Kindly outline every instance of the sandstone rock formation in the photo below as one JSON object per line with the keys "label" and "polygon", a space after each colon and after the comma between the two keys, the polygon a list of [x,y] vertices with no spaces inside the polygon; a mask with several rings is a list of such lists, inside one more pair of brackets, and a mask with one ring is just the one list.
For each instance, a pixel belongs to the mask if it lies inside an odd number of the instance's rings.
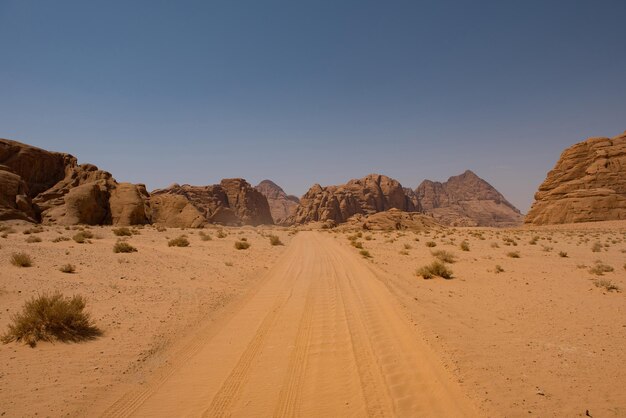
{"label": "sandstone rock formation", "polygon": [[419,231],[428,230],[434,227],[442,227],[431,216],[416,212],[406,212],[393,208],[386,211],[376,213],[369,215],[364,215],[358,214],[353,216],[344,224],[348,229],[359,228],[366,230],[381,230],[385,231],[396,230],[404,230]]}
{"label": "sandstone rock formation", "polygon": [[270,180],[262,180],[255,188],[265,196],[269,204],[271,214],[273,219],[276,224],[285,224],[290,216],[294,215],[299,202],[298,198],[294,196],[286,194],[283,189]]}
{"label": "sandstone rock formation", "polygon": [[462,174],[451,177],[444,183],[427,180],[423,181],[415,191],[419,204],[425,213],[430,214],[440,223],[453,226],[495,226],[499,227],[520,225],[523,218],[519,210],[506,200],[495,188],[472,172],[468,170]]}
{"label": "sandstone rock formation", "polygon": [[363,178],[351,180],[344,185],[323,187],[317,184],[310,188],[301,199],[294,215],[289,218],[289,222],[299,224],[311,222],[320,222],[331,221],[337,223],[342,223],[355,214],[372,214],[393,208],[409,212],[416,210],[414,203],[407,197],[400,183],[384,175],[371,174]]}
{"label": "sandstone rock formation", "polygon": [[76,158],[68,154],[47,151],[11,140],[0,139],[0,176],[0,217],[7,219],[20,219],[70,225],[80,223],[126,225],[148,223],[150,217],[145,188],[140,185],[118,184],[111,174],[90,164],[79,165]]}
{"label": "sandstone rock formation", "polygon": [[175,184],[165,189],[156,190],[151,193],[152,215],[152,222],[169,226],[198,226],[204,223],[218,223],[224,225],[250,225],[273,224],[268,201],[262,193],[252,187],[244,179],[223,179],[219,185],[201,186],[182,185]]}
{"label": "sandstone rock formation", "polygon": [[592,138],[569,147],[561,155],[553,170],[551,170],[535,195],[535,201],[525,219],[525,223],[538,224],[551,224],[626,219],[626,133],[612,138],[599,137]]}

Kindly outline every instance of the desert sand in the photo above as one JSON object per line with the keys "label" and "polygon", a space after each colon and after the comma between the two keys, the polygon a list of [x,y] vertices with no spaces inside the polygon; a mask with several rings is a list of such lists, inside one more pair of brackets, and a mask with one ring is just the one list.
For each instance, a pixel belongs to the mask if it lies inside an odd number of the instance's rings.
{"label": "desert sand", "polygon": [[[218,228],[158,230],[151,226],[136,229],[139,233],[125,239],[139,250],[130,254],[116,254],[111,250],[118,238],[109,227],[91,227],[91,243],[53,242],[59,236],[71,237],[78,230],[46,225],[43,233],[23,234],[32,225],[12,224],[15,232],[0,240],[0,327],[2,331],[29,297],[56,290],[85,296],[94,322],[105,334],[83,343],[39,343],[34,349],[18,342],[0,345],[0,414],[7,416],[583,416],[625,416],[626,396],[623,391],[626,336],[624,293],[601,286],[607,283],[625,289],[626,222],[613,222],[510,229],[437,227],[427,231],[300,230],[258,227],[222,228],[224,238],[218,238]],[[448,264],[455,278],[424,280],[415,270],[435,259],[431,252],[443,249],[455,255],[456,262]],[[33,267],[19,268],[8,263],[12,252],[25,251],[33,258]],[[167,241],[184,233],[192,244],[187,248],[168,247]],[[598,260],[614,269],[600,276],[589,272]],[[251,245],[247,250],[236,250],[233,243],[245,237]],[[58,270],[65,263],[75,264],[76,272],[69,275]],[[285,245],[272,247],[267,235],[277,234]],[[40,237],[42,242],[26,243],[31,234]],[[201,239],[200,230],[213,239]],[[469,252],[459,247],[466,240]],[[507,256],[517,251],[519,259]]]}

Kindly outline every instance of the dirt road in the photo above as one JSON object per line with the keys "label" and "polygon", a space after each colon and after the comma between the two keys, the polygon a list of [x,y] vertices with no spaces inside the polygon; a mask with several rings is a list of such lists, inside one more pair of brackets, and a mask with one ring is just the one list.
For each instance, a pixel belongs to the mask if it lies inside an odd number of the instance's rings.
{"label": "dirt road", "polygon": [[234,416],[256,417],[309,416],[313,417],[378,416],[422,417],[427,416],[475,416],[474,409],[430,351],[417,337],[410,323],[401,313],[396,301],[379,281],[359,255],[319,232],[301,232],[293,240],[283,256],[268,272],[261,287],[224,322],[198,337],[190,347],[171,360],[166,372],[160,374],[141,387],[126,394],[105,411],[105,417],[141,416],[146,417],[202,416],[207,417]]}

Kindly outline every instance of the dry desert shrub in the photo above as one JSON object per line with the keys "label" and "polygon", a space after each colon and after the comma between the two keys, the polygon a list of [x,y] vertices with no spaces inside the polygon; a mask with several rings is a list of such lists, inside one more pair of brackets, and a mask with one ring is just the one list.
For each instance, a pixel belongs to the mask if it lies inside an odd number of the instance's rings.
{"label": "dry desert shrub", "polygon": [[249,248],[251,244],[246,241],[236,241],[234,245],[237,250],[244,250]]}
{"label": "dry desert shrub", "polygon": [[42,241],[42,240],[40,237],[32,235],[31,235],[24,241],[27,243],[38,243]]}
{"label": "dry desert shrub", "polygon": [[511,258],[520,258],[520,253],[518,251],[515,251],[507,253],[507,256]]}
{"label": "dry desert shrub", "polygon": [[620,288],[609,280],[603,280],[598,280],[594,281],[594,286],[604,288],[605,290],[609,292],[613,291],[620,292]]}
{"label": "dry desert shrub", "polygon": [[199,233],[199,237],[200,236],[202,241],[211,241],[212,239],[212,237],[201,230]]}
{"label": "dry desert shrub", "polygon": [[365,258],[370,258],[372,257],[368,250],[362,249],[359,252],[359,254]]}
{"label": "dry desert shrub", "polygon": [[74,265],[68,263],[64,265],[59,269],[61,272],[70,274],[74,273],[76,268],[75,267]]}
{"label": "dry desert shrub", "polygon": [[113,248],[113,252],[116,253],[128,253],[137,252],[137,250],[135,247],[124,241],[120,241],[116,242]]}
{"label": "dry desert shrub", "polygon": [[159,226],[156,228],[157,232],[163,232],[167,231],[167,228],[163,226]]}
{"label": "dry desert shrub", "polygon": [[563,251],[560,251],[559,253],[559,257],[563,258],[567,258],[568,257],[568,253]]}
{"label": "dry desert shrub", "polygon": [[597,275],[603,275],[604,273],[613,272],[614,268],[598,260],[595,265],[591,268],[590,267],[589,273]]}
{"label": "dry desert shrub", "polygon": [[497,275],[498,274],[502,272],[504,272],[504,270],[500,265],[496,265],[494,271]]}
{"label": "dry desert shrub", "polygon": [[78,243],[82,243],[89,242],[88,239],[93,238],[93,234],[89,231],[82,231],[75,234],[72,238],[73,240]]}
{"label": "dry desert shrub", "polygon": [[417,275],[422,277],[425,279],[430,279],[434,277],[441,277],[445,279],[453,279],[453,272],[442,262],[438,260],[434,260],[431,264],[423,266],[416,271]]}
{"label": "dry desert shrub", "polygon": [[447,263],[452,263],[456,262],[456,256],[452,253],[445,250],[439,250],[431,252],[431,254],[442,262]]}
{"label": "dry desert shrub", "polygon": [[217,238],[225,238],[227,235],[224,231],[220,229],[219,231],[218,229],[217,235],[216,233]]}
{"label": "dry desert shrub", "polygon": [[111,231],[117,236],[132,236],[133,233],[132,232],[129,228],[125,227],[121,227],[119,228],[115,228]]}
{"label": "dry desert shrub", "polygon": [[10,260],[12,265],[19,267],[31,267],[32,265],[32,261],[31,257],[27,254],[23,252],[18,252],[20,253],[13,253]]}
{"label": "dry desert shrub", "polygon": [[432,241],[429,241],[425,243],[426,246],[430,248],[436,247],[437,246],[436,242]]}
{"label": "dry desert shrub", "polygon": [[60,236],[55,238],[51,241],[54,243],[62,242],[64,241],[68,241],[71,239],[69,238],[64,236]]}
{"label": "dry desert shrub", "polygon": [[594,243],[591,250],[593,251],[591,252],[600,252],[602,249],[602,244],[599,242],[595,242],[597,243]]}
{"label": "dry desert shrub", "polygon": [[283,244],[279,237],[275,235],[270,235],[269,238],[270,242],[272,246],[278,246],[283,245]]}
{"label": "dry desert shrub", "polygon": [[33,298],[25,303],[22,312],[12,317],[12,323],[8,325],[8,330],[1,338],[4,344],[14,341],[22,341],[33,347],[40,341],[78,342],[93,339],[103,333],[93,324],[88,313],[84,311],[86,300],[80,294],[68,298],[57,292],[51,295],[44,294]]}
{"label": "dry desert shrub", "polygon": [[168,241],[168,246],[171,247],[188,247],[190,244],[187,238],[183,235]]}
{"label": "dry desert shrub", "polygon": [[470,251],[469,241],[462,241],[460,245],[460,249],[463,251]]}
{"label": "dry desert shrub", "polygon": [[39,226],[37,226],[35,227],[29,228],[23,231],[23,234],[35,234],[40,233],[44,231],[43,227]]}
{"label": "dry desert shrub", "polygon": [[351,245],[356,248],[359,249],[363,249],[363,246],[361,242],[359,241],[351,241]]}

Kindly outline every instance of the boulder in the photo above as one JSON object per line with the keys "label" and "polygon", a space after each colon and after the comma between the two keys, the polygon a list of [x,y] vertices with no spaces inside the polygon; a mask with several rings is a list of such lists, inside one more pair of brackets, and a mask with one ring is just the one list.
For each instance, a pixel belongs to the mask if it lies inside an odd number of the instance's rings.
{"label": "boulder", "polygon": [[283,225],[287,222],[288,218],[294,215],[299,202],[298,198],[291,195],[287,195],[281,187],[269,180],[263,180],[254,188],[265,196],[268,202],[272,218],[276,224]]}
{"label": "boulder", "polygon": [[377,174],[371,174],[363,178],[351,180],[344,185],[323,187],[316,184],[302,197],[294,215],[289,218],[289,222],[300,224],[311,222],[319,222],[332,221],[338,224],[345,222],[352,216],[356,214],[372,214],[394,208],[403,211],[411,212],[416,210],[415,204],[408,198],[399,182],[386,176]]}
{"label": "boulder", "polygon": [[547,224],[555,224],[626,219],[626,133],[612,138],[601,137],[591,138],[567,148],[561,155],[553,170],[549,172],[535,195],[535,201],[525,219],[526,223],[538,225]]}
{"label": "boulder", "polygon": [[503,227],[517,226],[522,223],[523,217],[519,210],[506,200],[494,187],[471,171],[467,169],[463,174],[451,177],[445,182],[435,182],[428,180],[424,180],[415,191],[419,203],[423,212],[432,215],[436,221],[448,226],[480,226]]}
{"label": "boulder", "polygon": [[[215,223],[225,225],[250,225],[255,226],[263,224],[273,224],[268,202],[266,198],[243,179],[223,179],[219,185],[200,186],[182,185],[175,184],[165,189],[156,190],[151,193],[152,222],[170,226],[191,226],[198,223],[196,217],[200,216],[204,223]],[[185,208],[186,215],[184,219],[170,217],[170,211],[164,211],[156,207],[154,201],[157,206],[165,203],[160,198],[164,196],[179,196],[173,201],[174,206],[181,210]]]}

